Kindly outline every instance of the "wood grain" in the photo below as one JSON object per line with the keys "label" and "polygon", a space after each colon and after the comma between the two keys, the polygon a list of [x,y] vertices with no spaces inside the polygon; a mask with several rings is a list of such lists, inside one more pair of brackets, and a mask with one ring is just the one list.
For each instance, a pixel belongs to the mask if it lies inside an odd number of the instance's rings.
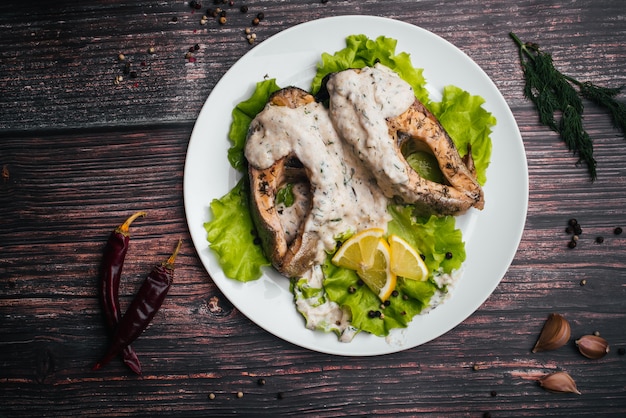
{"label": "wood grain", "polygon": [[[557,67],[581,79],[608,85],[626,84],[626,13],[621,0],[508,2],[467,0],[455,2],[399,0],[381,1],[249,1],[249,13],[241,14],[237,0],[224,27],[212,21],[204,27],[186,2],[65,2],[3,2],[0,7],[0,160],[4,172],[0,185],[0,406],[0,416],[153,416],[157,414],[188,416],[484,416],[626,416],[626,357],[618,350],[626,347],[626,234],[613,235],[614,227],[626,227],[624,141],[601,110],[587,103],[585,125],[594,140],[599,179],[593,184],[558,137],[538,124],[536,113],[521,92],[523,83],[516,50],[507,33],[514,30],[523,40],[538,42],[553,54]],[[283,341],[256,326],[224,298],[200,263],[188,233],[182,198],[183,169],[188,140],[200,108],[221,76],[250,48],[242,31],[260,10],[266,17],[255,30],[259,42],[295,24],[333,15],[366,14],[390,17],[421,26],[449,40],[476,61],[494,81],[511,107],[523,137],[529,170],[530,198],[523,238],[512,265],[491,297],[470,317],[447,334],[417,348],[374,358],[340,357],[311,352]],[[168,256],[179,237],[185,241],[177,263],[176,280],[161,311],[134,346],[143,362],[144,376],[134,376],[117,360],[98,373],[89,369],[106,348],[105,326],[95,291],[102,247],[111,229],[138,208],[149,215],[135,222],[120,295],[125,307],[151,267]],[[593,362],[579,355],[573,343],[553,352],[534,354],[530,351],[546,318],[551,311],[566,315],[572,326],[572,338],[597,331],[612,344],[607,357]],[[538,377],[562,369],[574,376],[583,395],[550,394],[536,385]],[[566,222],[574,216],[584,228],[576,249],[567,248]],[[189,48],[197,44],[194,63],[184,59]],[[138,77],[122,74],[126,61]]]}

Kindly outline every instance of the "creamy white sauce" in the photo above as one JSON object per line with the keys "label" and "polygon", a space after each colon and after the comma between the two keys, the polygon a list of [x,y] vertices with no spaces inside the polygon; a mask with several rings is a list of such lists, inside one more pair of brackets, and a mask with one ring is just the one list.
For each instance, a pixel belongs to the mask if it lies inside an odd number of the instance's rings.
{"label": "creamy white sauce", "polygon": [[373,67],[363,68],[360,72],[352,71],[345,71],[335,74],[326,85],[330,94],[330,117],[342,138],[351,145],[361,160],[370,162],[380,188],[390,197],[394,195],[393,188],[410,181],[405,162],[397,153],[393,138],[389,134],[387,119],[398,116],[406,111],[415,100],[413,88],[388,67],[378,64]]}

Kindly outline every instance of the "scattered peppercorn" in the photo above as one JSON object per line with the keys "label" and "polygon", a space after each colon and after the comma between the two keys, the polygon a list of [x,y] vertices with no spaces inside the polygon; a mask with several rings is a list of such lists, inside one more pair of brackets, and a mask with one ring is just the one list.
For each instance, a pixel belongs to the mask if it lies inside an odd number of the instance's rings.
{"label": "scattered peppercorn", "polygon": [[237,397],[238,398],[242,398],[244,396],[243,392],[239,391],[239,393],[238,391],[236,395]]}
{"label": "scattered peppercorn", "polygon": [[216,397],[214,393],[209,393],[208,396],[208,398],[212,400],[216,398],[214,397]]}
{"label": "scattered peppercorn", "polygon": [[587,282],[586,279],[582,279],[580,282],[580,286],[585,286]]}
{"label": "scattered peppercorn", "polygon": [[261,20],[257,18],[259,17],[255,17],[252,21],[252,25],[257,26],[259,25],[260,21]]}
{"label": "scattered peppercorn", "polygon": [[131,71],[130,73],[130,77],[132,78],[136,78],[138,74],[137,73],[136,71]]}
{"label": "scattered peppercorn", "polygon": [[450,259],[453,258],[453,254],[450,252],[446,252],[445,257],[446,259]]}
{"label": "scattered peppercorn", "polygon": [[284,397],[282,392],[278,392],[277,395],[277,399],[280,400],[284,398],[282,397]]}
{"label": "scattered peppercorn", "polygon": [[125,55],[121,53],[118,56],[118,60],[120,61],[124,61],[125,59]]}
{"label": "scattered peppercorn", "polygon": [[249,9],[248,10],[248,6],[244,5],[243,4],[240,8],[240,12],[243,13],[247,13]]}
{"label": "scattered peppercorn", "polygon": [[391,297],[397,297],[399,294],[400,293],[396,290],[394,290],[391,295],[393,296]]}
{"label": "scattered peppercorn", "polygon": [[350,286],[348,289],[348,293],[350,294],[354,294],[356,292],[356,288],[354,286]]}
{"label": "scattered peppercorn", "polygon": [[364,285],[364,281],[361,279],[360,278],[357,282],[358,287],[359,286],[363,286]]}
{"label": "scattered peppercorn", "polygon": [[602,244],[604,241],[604,237],[600,236],[598,236],[597,238],[596,236],[595,242],[598,244]]}
{"label": "scattered peppercorn", "polygon": [[577,242],[576,241],[572,239],[568,244],[568,247],[571,249],[575,248],[577,246]]}
{"label": "scattered peppercorn", "polygon": [[598,331],[594,331],[593,334],[595,336],[600,336],[600,332]]}
{"label": "scattered peppercorn", "polygon": [[409,296],[405,294],[402,296],[402,299],[406,301],[407,300],[409,299]]}
{"label": "scattered peppercorn", "polygon": [[371,309],[368,313],[368,317],[371,318],[377,317],[376,316],[376,312],[372,310]]}
{"label": "scattered peppercorn", "polygon": [[497,396],[497,392],[494,390],[493,389],[490,393],[491,396],[493,397]]}
{"label": "scattered peppercorn", "polygon": [[328,3],[328,0],[321,0],[321,3],[324,4]]}
{"label": "scattered peppercorn", "polygon": [[476,364],[475,363],[472,367],[472,368],[474,371],[478,371],[480,367]]}
{"label": "scattered peppercorn", "polygon": [[200,49],[200,45],[196,43],[193,48],[196,52],[197,51]]}
{"label": "scattered peppercorn", "polygon": [[265,385],[266,382],[265,379],[261,378],[259,378],[257,382],[259,386]]}
{"label": "scattered peppercorn", "polygon": [[173,16],[171,19],[172,22],[176,23],[178,20],[177,16]]}
{"label": "scattered peppercorn", "polygon": [[390,300],[385,300],[383,304],[385,307],[390,306],[391,302]]}
{"label": "scattered peppercorn", "polygon": [[226,24],[227,20],[225,16],[221,16],[219,19],[219,23],[222,25]]}
{"label": "scattered peppercorn", "polygon": [[622,356],[626,354],[626,348],[620,347],[617,352],[619,353],[617,354]]}
{"label": "scattered peppercorn", "polygon": [[616,227],[614,230],[614,234],[617,235],[623,234],[622,233],[623,231],[621,227]]}
{"label": "scattered peppercorn", "polygon": [[573,218],[571,218],[568,222],[569,225],[573,227],[574,226],[578,224],[578,223],[577,219]]}
{"label": "scattered peppercorn", "polygon": [[263,20],[264,18],[264,14],[263,12],[259,12],[256,17],[260,20],[259,21]]}

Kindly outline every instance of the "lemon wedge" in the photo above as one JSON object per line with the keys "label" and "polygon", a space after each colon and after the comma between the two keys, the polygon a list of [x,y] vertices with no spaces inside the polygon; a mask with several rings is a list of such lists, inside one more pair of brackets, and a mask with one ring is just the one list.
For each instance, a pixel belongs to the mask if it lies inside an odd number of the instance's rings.
{"label": "lemon wedge", "polygon": [[395,275],[414,280],[424,281],[428,278],[429,274],[428,268],[421,257],[413,247],[403,239],[396,235],[390,235],[388,238],[390,249],[391,270]]}
{"label": "lemon wedge", "polygon": [[391,270],[391,261],[390,248],[388,242],[383,238],[384,234],[384,230],[377,228],[371,228],[358,233],[344,242],[332,259],[333,263],[338,266],[354,270],[364,283],[383,301],[387,300],[391,295],[396,286],[397,277]]}

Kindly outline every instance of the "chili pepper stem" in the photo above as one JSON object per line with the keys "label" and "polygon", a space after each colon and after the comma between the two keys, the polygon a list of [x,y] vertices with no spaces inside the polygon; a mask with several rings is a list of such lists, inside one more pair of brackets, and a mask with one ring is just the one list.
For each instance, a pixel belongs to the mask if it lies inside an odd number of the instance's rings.
{"label": "chili pepper stem", "polygon": [[170,256],[166,262],[162,264],[169,266],[171,266],[173,265],[181,247],[182,243],[182,239],[179,239],[178,243],[174,251]]}
{"label": "chili pepper stem", "polygon": [[128,234],[131,223],[139,217],[143,217],[147,215],[148,214],[144,211],[138,211],[132,215],[121,225],[116,229],[116,231],[125,235]]}

